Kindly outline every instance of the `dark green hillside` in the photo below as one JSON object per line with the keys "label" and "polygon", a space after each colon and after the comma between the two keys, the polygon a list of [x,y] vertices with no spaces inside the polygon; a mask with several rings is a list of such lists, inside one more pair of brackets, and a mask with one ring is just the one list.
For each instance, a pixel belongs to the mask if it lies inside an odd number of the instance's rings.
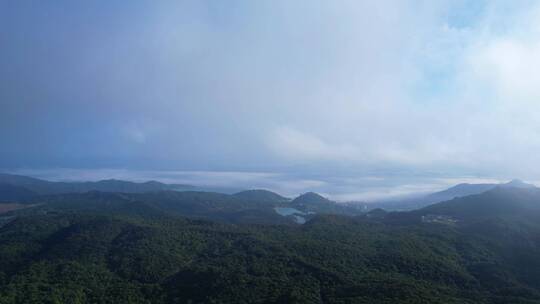
{"label": "dark green hillside", "polygon": [[41,196],[31,201],[37,206],[17,212],[20,214],[56,214],[60,213],[79,214],[87,214],[116,216],[135,216],[142,217],[161,216],[165,214],[162,210],[150,204],[136,200],[128,194],[124,193],[107,193],[95,191],[84,193],[73,193],[45,196]]}
{"label": "dark green hillside", "polygon": [[311,205],[324,205],[329,204],[332,202],[331,201],[324,197],[316,193],[312,192],[308,192],[299,196],[292,201],[293,206],[301,207]]}
{"label": "dark green hillside", "polygon": [[[435,223],[440,223],[463,227],[476,223],[496,219],[502,219],[523,222],[535,221],[540,215],[540,188],[497,187],[483,193],[457,198],[428,206],[417,210],[406,212],[388,212],[382,215],[386,223],[402,224]],[[369,213],[364,216],[369,216]]]}
{"label": "dark green hillside", "polygon": [[290,202],[290,206],[302,211],[307,212],[313,212],[323,214],[338,214],[351,215],[360,214],[361,212],[356,208],[342,204],[337,203],[326,198],[316,193],[312,192],[308,192],[299,196]]}
{"label": "dark green hillside", "polygon": [[452,216],[462,220],[476,220],[484,218],[497,217],[526,216],[540,212],[540,189],[535,188],[498,187],[494,189],[481,194],[468,196],[432,205],[422,209],[418,212],[425,214],[442,214]]}
{"label": "dark green hillside", "polygon": [[407,211],[418,209],[437,203],[451,200],[457,198],[480,194],[497,188],[514,189],[532,189],[537,188],[535,185],[527,183],[517,179],[515,179],[509,182],[500,184],[475,184],[463,183],[449,188],[445,190],[417,197],[379,202],[366,205],[369,208],[382,208],[386,210]]}
{"label": "dark green hillside", "polygon": [[[258,190],[252,190],[238,193],[233,195],[209,192],[183,191],[164,191],[137,193],[119,193],[92,191],[84,193],[73,193],[39,196],[35,196],[25,202],[40,207],[36,207],[43,212],[52,212],[56,210],[94,212],[105,214],[131,213],[135,212],[152,214],[156,212],[163,214],[234,223],[269,224],[296,223],[293,217],[279,215],[274,208],[279,207],[288,207],[311,213],[305,217],[310,218],[317,214],[344,214],[349,215],[360,214],[361,212],[351,207],[344,206],[314,194],[312,198],[303,195],[292,201],[268,191]],[[138,211],[142,209],[148,211]]]}
{"label": "dark green hillside", "polygon": [[[295,221],[292,216],[284,218],[275,212],[274,207],[286,207],[295,208],[302,212],[313,214],[340,214],[353,215],[362,213],[359,209],[331,201],[315,193],[306,193],[293,200],[289,199],[267,190],[250,190],[229,194],[205,191],[187,191],[191,189],[199,189],[199,187],[161,183],[153,181],[142,183],[137,183],[112,179],[95,182],[53,182],[24,176],[0,173],[0,202],[19,203],[53,206],[65,208],[94,208],[92,203],[96,195],[109,196],[109,200],[112,205],[117,201],[137,201],[169,214],[240,223],[285,223]],[[85,202],[89,202],[89,206],[85,207]],[[71,201],[78,202],[71,206]]]}
{"label": "dark green hillside", "polygon": [[[3,214],[0,229],[0,303],[472,303],[540,303],[540,216],[538,212],[539,190],[499,188],[482,194],[445,202],[413,212],[391,214],[379,209],[361,216],[313,215],[305,225],[296,225],[275,213],[271,203],[241,199],[232,195],[198,192],[161,192],[136,194],[91,192],[40,197],[40,205]],[[331,206],[332,202],[313,194],[307,194],[292,202],[290,206]]]}
{"label": "dark green hillside", "polygon": [[156,216],[166,215],[173,216],[179,216],[233,223],[278,224],[294,223],[291,219],[278,215],[273,208],[277,204],[264,202],[246,200],[237,198],[231,195],[207,192],[188,192],[164,191],[138,194],[130,193],[113,193],[93,191],[85,193],[74,193],[44,196],[40,196],[28,201],[37,206],[19,213],[36,214],[65,212],[74,213],[87,213],[107,215]]}
{"label": "dark green hillside", "polygon": [[23,187],[15,186],[8,184],[4,184],[0,183],[0,203],[18,202],[23,203],[21,202],[26,202],[38,195],[38,194]]}
{"label": "dark green hillside", "polygon": [[[122,194],[89,193],[94,202],[72,200],[73,208],[53,202],[56,211],[23,213],[0,228],[0,303],[309,303],[540,303],[539,229],[518,222],[508,223],[509,227],[494,219],[488,225],[460,227],[436,224],[395,225],[378,218],[348,217],[334,215],[318,216],[304,225],[292,226],[230,225],[170,217]],[[508,234],[506,238],[499,238],[503,232]]]}
{"label": "dark green hillside", "polygon": [[258,223],[262,224],[271,223],[285,223],[290,222],[285,218],[279,215],[272,209],[280,203],[278,202],[268,202],[264,201],[239,198],[234,195],[208,192],[197,192],[189,191],[183,192],[168,191],[162,192],[129,195],[132,199],[143,202],[169,215],[173,215],[193,217],[201,219],[216,220],[237,223]]}

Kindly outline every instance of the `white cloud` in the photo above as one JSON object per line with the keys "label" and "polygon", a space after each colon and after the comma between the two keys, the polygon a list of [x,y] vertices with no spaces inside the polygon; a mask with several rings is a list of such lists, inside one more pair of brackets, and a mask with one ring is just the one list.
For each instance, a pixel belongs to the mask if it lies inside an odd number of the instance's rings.
{"label": "white cloud", "polygon": [[280,127],[273,130],[268,140],[268,145],[270,149],[274,150],[276,154],[282,155],[283,157],[297,161],[323,161],[327,160],[340,161],[354,161],[362,158],[362,152],[356,147],[345,145],[334,144],[328,143],[317,137],[311,134],[305,133],[289,127]]}
{"label": "white cloud", "polygon": [[[391,66],[379,62],[377,56],[371,57],[372,63],[362,60],[357,66],[351,57],[342,61],[349,66],[341,71],[350,72],[352,68],[373,67],[355,82],[345,78],[333,77],[324,78],[332,85],[313,87],[314,94],[303,100],[295,99],[294,107],[304,107],[287,127],[271,128],[267,131],[266,142],[278,156],[286,160],[302,161],[347,162],[353,166],[387,165],[397,168],[414,168],[418,170],[457,170],[462,172],[511,177],[517,176],[534,177],[540,175],[540,155],[531,152],[540,150],[540,3],[519,2],[509,10],[504,2],[487,3],[468,23],[455,26],[448,19],[446,13],[434,9],[428,10],[429,17],[420,14],[416,22],[411,20],[406,9],[400,11],[398,19],[407,23],[403,32],[397,30],[396,37],[402,35],[415,38],[403,43],[395,56],[382,56]],[[389,38],[384,48],[392,47],[401,38]],[[430,30],[421,30],[415,26],[422,22]],[[343,85],[336,90],[335,81]],[[347,73],[339,76],[352,76]]]}
{"label": "white cloud", "polygon": [[[124,19],[126,27],[92,27],[93,35],[87,35],[71,24],[85,19],[55,9],[43,24],[54,21],[50,29],[19,23],[14,28],[29,26],[27,42],[49,38],[86,37],[71,41],[66,50],[71,55],[56,62],[43,54],[64,51],[51,42],[49,52],[31,52],[25,44],[16,48],[19,38],[5,46],[20,57],[17,66],[2,60],[21,77],[21,83],[16,83],[12,75],[0,75],[10,81],[1,93],[10,104],[0,115],[0,131],[6,148],[1,150],[0,165],[8,167],[25,166],[30,158],[40,166],[57,166],[116,167],[214,172],[218,170],[295,173],[307,176],[318,168],[322,174],[365,175],[384,167],[388,172],[431,171],[454,175],[537,178],[540,172],[540,127],[540,4],[527,1],[502,2],[442,1],[246,1],[229,6],[214,2],[177,2],[145,3],[142,8],[122,12],[122,16],[106,15],[103,24]],[[333,193],[326,185],[328,178],[306,178],[299,184]],[[200,178],[244,183],[237,175],[222,176],[205,173]],[[58,28],[67,31],[63,36],[57,33]],[[69,165],[62,161],[74,156]],[[261,180],[275,177],[249,177]],[[30,117],[34,124],[24,123]]]}

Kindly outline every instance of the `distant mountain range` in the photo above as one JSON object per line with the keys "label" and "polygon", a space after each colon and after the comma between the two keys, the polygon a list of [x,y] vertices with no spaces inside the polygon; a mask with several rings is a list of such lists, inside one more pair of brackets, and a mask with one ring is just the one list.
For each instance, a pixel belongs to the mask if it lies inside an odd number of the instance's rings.
{"label": "distant mountain range", "polygon": [[[75,211],[120,213],[143,212],[150,214],[170,214],[237,223],[280,223],[304,221],[318,214],[360,214],[359,210],[327,199],[315,193],[306,193],[292,200],[270,191],[258,189],[241,191],[232,194],[203,191],[198,187],[188,185],[166,184],[154,181],[139,183],[117,180],[106,180],[95,182],[52,182],[20,175],[0,174],[0,203],[16,203],[37,206],[45,212],[53,210]],[[288,208],[287,214],[281,214],[274,208]]]}
{"label": "distant mountain range", "polygon": [[36,194],[42,195],[66,193],[73,193],[93,191],[112,192],[137,193],[168,190],[192,190],[196,188],[190,185],[176,184],[166,184],[155,181],[151,181],[140,183],[111,179],[92,182],[55,182],[19,175],[0,173],[0,185],[8,186],[21,187]]}
{"label": "distant mountain range", "polygon": [[489,190],[483,193],[460,197],[428,206],[415,212],[425,215],[432,214],[451,216],[459,220],[468,221],[495,217],[500,218],[519,217],[523,219],[529,217],[532,213],[536,216],[540,215],[540,188],[532,187],[510,187],[506,184]]}
{"label": "distant mountain range", "polygon": [[518,179],[515,179],[507,183],[499,184],[476,184],[462,183],[442,191],[437,192],[412,198],[373,203],[364,205],[370,209],[382,208],[388,210],[413,210],[436,203],[454,199],[455,198],[478,194],[500,187],[505,188],[536,188],[536,186],[532,184],[526,183]]}
{"label": "distant mountain range", "polygon": [[214,192],[232,194],[242,190],[237,188],[213,187],[188,185],[184,184],[167,184],[155,181],[139,182],[135,182],[112,179],[103,180],[94,182],[55,182],[26,176],[4,173],[0,173],[0,202],[6,202],[24,200],[37,195],[45,195],[69,193],[82,193],[90,191],[112,192],[133,193],[140,193],[160,191],[195,191]]}
{"label": "distant mountain range", "polygon": [[517,179],[515,179],[507,183],[499,184],[473,184],[463,183],[442,191],[431,194],[425,197],[425,201],[434,202],[438,202],[455,198],[460,197],[481,193],[498,187],[511,188],[536,188],[536,185],[529,184]]}
{"label": "distant mountain range", "polygon": [[[371,204],[365,209],[360,205],[336,203],[314,192],[305,193],[291,200],[276,193],[260,189],[240,191],[232,194],[203,191],[199,187],[179,184],[166,184],[154,181],[139,183],[112,179],[93,182],[53,182],[24,176],[8,174],[0,174],[0,202],[33,205],[45,204],[49,208],[53,206],[67,210],[75,208],[98,209],[105,207],[95,203],[107,201],[111,211],[137,202],[136,210],[143,205],[155,211],[193,217],[233,222],[246,222],[279,223],[283,222],[283,216],[292,221],[300,219],[302,222],[310,219],[319,214],[332,214],[357,215],[369,210],[378,209],[391,210],[414,210],[440,202],[453,200],[455,198],[468,197],[498,189],[520,189],[539,190],[534,185],[518,180],[513,180],[504,184],[459,184],[448,189],[412,199]],[[275,208],[287,208],[284,214],[276,212]],[[381,212],[371,212],[370,216],[381,217]],[[80,202],[79,206],[72,202]]]}
{"label": "distant mountain range", "polygon": [[[518,221],[523,223],[532,222],[540,228],[540,188],[535,187],[528,184],[512,182],[505,184],[499,185],[482,193],[463,196],[432,204],[428,206],[414,210],[408,211],[387,211],[379,208],[371,210],[363,215],[368,218],[383,220],[390,223],[410,224],[417,223],[434,223],[465,227],[471,227],[478,223],[505,221]],[[519,185],[519,187],[508,186],[510,185]]]}

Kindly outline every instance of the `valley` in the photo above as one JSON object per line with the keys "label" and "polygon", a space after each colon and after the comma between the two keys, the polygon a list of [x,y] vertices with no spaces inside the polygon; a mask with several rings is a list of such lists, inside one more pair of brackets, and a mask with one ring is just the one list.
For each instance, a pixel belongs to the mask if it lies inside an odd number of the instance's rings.
{"label": "valley", "polygon": [[497,187],[485,192],[453,199],[408,212],[374,210],[363,214],[309,192],[292,200],[264,190],[241,192],[233,195],[205,192],[172,192],[168,190],[130,193],[94,191],[37,196],[23,202],[37,205],[4,213],[0,235],[0,302],[13,303],[47,301],[156,303],[485,303],[540,303],[540,198],[540,188]]}

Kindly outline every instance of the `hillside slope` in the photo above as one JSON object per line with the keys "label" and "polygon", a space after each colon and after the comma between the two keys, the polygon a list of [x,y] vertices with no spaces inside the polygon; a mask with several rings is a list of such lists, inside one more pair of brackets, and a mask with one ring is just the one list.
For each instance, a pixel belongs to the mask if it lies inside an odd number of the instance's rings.
{"label": "hillside slope", "polygon": [[[389,213],[381,210],[364,216],[317,215],[304,225],[241,225],[185,219],[164,211],[164,205],[182,203],[174,192],[160,193],[171,196],[168,201],[159,196],[160,205],[146,198],[154,194],[123,194],[92,192],[82,197],[78,194],[66,195],[64,200],[51,199],[42,206],[14,212],[0,229],[0,303],[44,302],[153,303],[487,303],[540,303],[540,216],[536,213],[539,194],[537,189],[510,189],[498,188],[483,194],[453,200],[413,212]],[[458,218],[458,222],[422,221],[428,215],[441,215]],[[196,197],[209,208],[216,207],[198,193],[183,193],[179,198]],[[224,196],[224,205],[216,204],[221,208],[229,203],[230,196]]]}

